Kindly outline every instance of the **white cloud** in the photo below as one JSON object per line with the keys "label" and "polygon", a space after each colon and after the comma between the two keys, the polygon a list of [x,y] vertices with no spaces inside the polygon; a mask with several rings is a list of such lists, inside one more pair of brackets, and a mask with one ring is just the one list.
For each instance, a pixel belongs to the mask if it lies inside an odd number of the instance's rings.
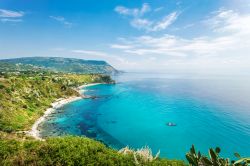
{"label": "white cloud", "polygon": [[[116,12],[122,15],[127,16],[132,16],[131,20],[130,21],[130,25],[135,28],[148,31],[148,32],[153,31],[159,31],[164,30],[174,23],[179,15],[179,13],[175,11],[163,17],[160,21],[154,20],[149,19],[144,17],[145,13],[146,13],[151,11],[151,7],[148,4],[144,3],[141,8],[132,8],[134,9],[127,8],[123,6],[117,6],[115,9]],[[161,7],[153,10],[154,12],[159,11],[163,9],[163,7]]]}
{"label": "white cloud", "polygon": [[101,56],[108,56],[106,53],[97,51],[83,50],[72,50],[71,52],[75,53],[84,54],[90,55]]}
{"label": "white cloud", "polygon": [[[209,18],[203,21],[208,28],[213,31],[207,36],[200,36],[192,38],[185,38],[167,34],[159,36],[153,36],[147,35],[120,40],[119,44],[129,46],[131,47],[118,48],[128,55],[137,55],[144,56],[145,59],[149,59],[153,56],[156,57],[155,62],[155,67],[164,66],[172,66],[175,64],[179,67],[189,65],[189,67],[198,66],[202,68],[224,67],[233,68],[240,68],[244,66],[250,68],[250,55],[248,54],[250,51],[250,14],[243,14],[230,10],[221,9],[218,11],[211,14]],[[170,18],[174,18],[174,14],[173,16]]]}
{"label": "white cloud", "polygon": [[143,15],[151,10],[150,6],[146,3],[144,3],[140,11],[140,14]]}
{"label": "white cloud", "polygon": [[174,23],[174,22],[177,18],[179,14],[177,12],[173,12],[163,18],[162,20],[158,22],[153,26],[151,30],[154,31],[164,30],[165,29],[169,26]]}
{"label": "white cloud", "polygon": [[50,18],[59,22],[65,26],[66,27],[71,28],[73,24],[73,23],[67,21],[64,17],[60,16],[50,16]]}
{"label": "white cloud", "polygon": [[[205,22],[213,23],[209,26],[216,32],[228,32],[225,34],[219,35],[216,37],[209,37],[201,36],[196,38],[188,39],[182,38],[177,36],[165,34],[160,37],[144,36],[136,37],[131,39],[123,40],[126,44],[130,42],[130,46],[135,49],[128,49],[129,47],[123,48],[127,52],[132,52],[137,53],[141,55],[154,53],[169,54],[169,52],[174,52],[189,55],[189,53],[200,55],[212,55],[219,51],[228,50],[245,47],[247,49],[249,45],[246,44],[250,42],[250,15],[240,15],[232,11],[220,11],[213,16]],[[240,45],[236,43],[241,43]]]}
{"label": "white cloud", "polygon": [[12,11],[10,10],[0,9],[0,21],[4,23],[9,22],[22,22],[22,19],[20,19],[24,16],[24,12],[20,11]]}
{"label": "white cloud", "polygon": [[134,19],[130,22],[131,26],[132,26],[138,29],[145,29],[149,30],[152,28],[150,28],[153,23],[150,21],[146,19],[143,19],[138,18]]}
{"label": "white cloud", "polygon": [[130,21],[131,26],[132,26],[138,29],[142,29],[148,31],[146,32],[155,31],[159,31],[167,29],[170,25],[174,23],[179,15],[176,11],[165,16],[162,20],[158,21],[153,21],[148,19],[140,18],[135,18]]}
{"label": "white cloud", "polygon": [[6,22],[22,22],[24,20],[20,19],[13,19],[5,18],[1,18],[0,21],[5,23]]}
{"label": "white cloud", "polygon": [[143,15],[151,10],[150,6],[146,3],[144,3],[141,8],[132,8],[134,9],[127,8],[123,6],[117,6],[115,9],[116,12],[122,15],[134,16],[135,17],[143,16]]}
{"label": "white cloud", "polygon": [[128,45],[112,44],[110,47],[112,48],[121,49],[129,49],[134,48],[132,46]]}
{"label": "white cloud", "polygon": [[155,8],[154,11],[157,12],[161,11],[165,8],[163,7],[157,7],[159,8]]}
{"label": "white cloud", "polygon": [[24,12],[20,11],[12,11],[10,10],[0,9],[0,17],[5,18],[15,18],[19,17],[19,18],[24,16]]}
{"label": "white cloud", "polygon": [[232,10],[226,10],[222,8],[218,11],[214,13],[214,16],[204,21],[205,24],[210,25],[211,29],[215,32],[224,33],[222,32],[237,33],[250,33],[250,14],[241,15],[238,13]]}

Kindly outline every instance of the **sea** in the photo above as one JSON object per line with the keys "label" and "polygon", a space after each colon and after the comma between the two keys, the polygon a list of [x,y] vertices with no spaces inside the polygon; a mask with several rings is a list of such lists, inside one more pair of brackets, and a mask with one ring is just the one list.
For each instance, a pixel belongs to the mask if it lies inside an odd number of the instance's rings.
{"label": "sea", "polygon": [[116,80],[116,84],[103,84],[86,87],[84,94],[88,96],[93,96],[92,98],[75,101],[57,109],[55,114],[51,114],[44,123],[41,124],[41,134],[44,138],[66,135],[70,135],[85,136],[102,142],[111,148],[118,149],[128,146],[133,149],[139,149],[147,146],[152,149],[153,155],[160,151],[160,156],[172,159],[181,159],[185,160],[185,155],[193,144],[203,154],[208,155],[208,148],[221,147],[221,156],[224,157],[234,158],[234,153],[237,152],[244,156],[250,156],[250,77],[238,76],[206,75],[189,75],[158,73],[124,73],[112,78]]}

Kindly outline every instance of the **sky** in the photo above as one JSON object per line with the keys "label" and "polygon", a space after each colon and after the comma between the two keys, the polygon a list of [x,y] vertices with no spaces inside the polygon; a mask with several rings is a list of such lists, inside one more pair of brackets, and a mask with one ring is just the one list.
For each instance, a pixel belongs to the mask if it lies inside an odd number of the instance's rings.
{"label": "sky", "polygon": [[147,71],[170,72],[239,73],[250,73],[250,0],[100,0],[0,0],[0,59],[21,57],[38,56],[49,56],[79,58],[89,60],[105,60],[117,69],[128,71]]}

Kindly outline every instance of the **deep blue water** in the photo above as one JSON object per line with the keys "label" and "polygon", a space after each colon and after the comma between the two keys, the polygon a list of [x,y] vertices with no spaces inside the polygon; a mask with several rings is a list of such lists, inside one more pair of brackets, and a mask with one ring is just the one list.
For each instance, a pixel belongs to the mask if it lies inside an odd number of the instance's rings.
{"label": "deep blue water", "polygon": [[[153,149],[154,154],[160,149],[162,157],[185,159],[185,154],[193,144],[204,153],[208,153],[208,148],[219,146],[222,150],[221,154],[225,157],[232,157],[234,152],[238,152],[243,156],[250,156],[250,79],[246,78],[228,77],[197,77],[175,76],[164,74],[125,74],[115,78],[119,82],[115,85],[99,85],[88,87],[86,94],[101,97],[96,99],[85,99],[71,103],[58,110],[58,114],[53,114],[42,126],[42,133],[45,137],[69,134],[78,135],[84,135],[102,141],[108,145],[118,149],[128,145],[133,148],[140,148],[146,145]],[[171,127],[165,124],[169,122],[177,124]]]}

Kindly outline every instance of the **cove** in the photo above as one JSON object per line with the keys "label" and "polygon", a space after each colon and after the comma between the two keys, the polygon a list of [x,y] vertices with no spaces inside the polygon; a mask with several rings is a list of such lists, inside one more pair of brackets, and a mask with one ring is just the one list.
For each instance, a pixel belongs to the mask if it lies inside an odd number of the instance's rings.
{"label": "cove", "polygon": [[[108,85],[104,84],[87,87],[85,95],[100,96],[95,99],[84,99],[70,103],[59,109],[46,120],[40,127],[42,136],[47,137],[66,135],[83,135],[100,141],[107,145],[117,149],[127,146],[134,148],[140,148],[144,146],[149,146],[155,154],[159,149],[162,157],[182,159],[185,159],[185,154],[193,144],[202,152],[207,154],[208,148],[219,146],[222,150],[221,155],[227,157],[233,157],[233,152],[238,152],[243,156],[249,156],[250,154],[250,89],[250,80],[246,78],[222,77],[197,77],[163,74],[146,74],[128,73],[114,78],[118,83],[114,85]],[[174,123],[176,126],[169,126],[168,123]]]}

